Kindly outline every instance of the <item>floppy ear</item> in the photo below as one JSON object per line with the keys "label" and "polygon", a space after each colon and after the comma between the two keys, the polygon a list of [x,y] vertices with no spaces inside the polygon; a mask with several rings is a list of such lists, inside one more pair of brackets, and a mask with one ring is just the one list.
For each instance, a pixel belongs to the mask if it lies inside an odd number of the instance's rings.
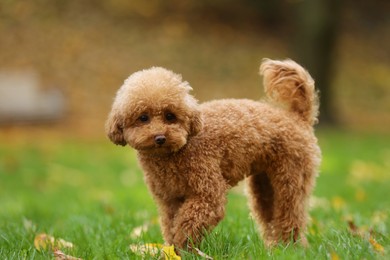
{"label": "floppy ear", "polygon": [[113,112],[111,112],[106,122],[105,129],[106,129],[106,133],[109,138],[114,144],[119,145],[125,146],[127,143],[124,138],[123,133],[123,127],[124,123],[121,116]]}
{"label": "floppy ear", "polygon": [[190,124],[190,131],[189,136],[194,136],[198,134],[202,129],[203,127],[203,123],[200,111],[196,110],[193,113]]}

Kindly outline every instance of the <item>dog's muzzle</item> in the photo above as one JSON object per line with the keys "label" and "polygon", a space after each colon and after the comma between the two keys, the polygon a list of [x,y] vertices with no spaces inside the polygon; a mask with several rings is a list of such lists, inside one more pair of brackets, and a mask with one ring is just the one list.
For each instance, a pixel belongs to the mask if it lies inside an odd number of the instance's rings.
{"label": "dog's muzzle", "polygon": [[157,145],[163,145],[166,141],[166,137],[163,135],[159,135],[155,136],[154,140]]}

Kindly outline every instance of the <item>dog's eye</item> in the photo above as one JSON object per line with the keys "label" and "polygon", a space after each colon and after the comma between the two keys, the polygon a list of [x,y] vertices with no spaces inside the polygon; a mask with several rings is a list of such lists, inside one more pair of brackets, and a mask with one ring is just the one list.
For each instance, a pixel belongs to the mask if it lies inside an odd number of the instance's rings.
{"label": "dog's eye", "polygon": [[148,122],[149,120],[149,116],[145,114],[141,115],[138,119],[139,121],[144,122]]}
{"label": "dog's eye", "polygon": [[175,114],[169,112],[165,114],[165,118],[168,122],[172,122],[176,121],[176,117]]}

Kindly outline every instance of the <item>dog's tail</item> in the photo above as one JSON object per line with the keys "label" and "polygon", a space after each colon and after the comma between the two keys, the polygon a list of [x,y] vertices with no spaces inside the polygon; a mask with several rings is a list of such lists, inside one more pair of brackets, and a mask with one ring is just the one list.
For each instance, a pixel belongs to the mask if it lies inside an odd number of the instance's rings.
{"label": "dog's tail", "polygon": [[266,59],[264,59],[260,67],[260,75],[263,75],[264,79],[263,83],[266,95],[273,101],[279,104],[286,106],[288,110],[297,114],[305,121],[312,125],[318,122],[317,121],[319,104],[318,100],[318,96],[314,86],[314,81],[310,75],[305,69],[295,62],[289,59],[281,61]]}

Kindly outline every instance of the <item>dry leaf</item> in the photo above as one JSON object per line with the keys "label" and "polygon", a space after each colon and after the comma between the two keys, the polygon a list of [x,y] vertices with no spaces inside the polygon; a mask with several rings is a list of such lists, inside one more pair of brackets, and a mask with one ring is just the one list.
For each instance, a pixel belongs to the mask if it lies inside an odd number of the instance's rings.
{"label": "dry leaf", "polygon": [[373,236],[372,236],[374,232],[371,229],[369,232],[357,227],[354,223],[353,221],[348,221],[348,223],[350,230],[352,234],[360,237],[364,239],[369,241],[369,242],[373,247],[374,250],[381,253],[384,253],[384,247],[375,240]]}
{"label": "dry leaf", "polygon": [[190,248],[193,250],[200,256],[204,258],[209,260],[213,260],[213,258],[209,256],[197,248]]}
{"label": "dry leaf", "polygon": [[129,246],[131,251],[136,254],[139,255],[143,256],[148,255],[155,256],[159,254],[163,245],[154,243],[147,243],[149,244],[142,245],[132,244]]}
{"label": "dry leaf", "polygon": [[360,228],[355,224],[353,220],[349,220],[348,223],[349,228],[352,235],[362,237],[360,238],[367,239],[369,234],[367,230],[367,228],[364,228],[360,227]]}
{"label": "dry leaf", "polygon": [[46,234],[42,233],[37,235],[34,240],[34,245],[36,249],[40,251],[42,249],[44,250],[53,248],[55,243],[55,238]]}
{"label": "dry leaf", "polygon": [[73,243],[66,241],[60,238],[58,239],[56,239],[56,246],[59,248],[73,248]]}
{"label": "dry leaf", "polygon": [[350,220],[349,219],[348,224],[350,231],[353,235],[362,236],[363,236],[363,235],[359,229],[358,228],[353,221],[354,220]]}
{"label": "dry leaf", "polygon": [[384,253],[384,247],[380,244],[371,236],[370,235],[369,241],[370,243],[373,247],[375,251],[382,253]]}
{"label": "dry leaf", "polygon": [[60,238],[61,239],[56,239],[52,236],[48,235],[44,233],[43,233],[36,235],[36,236],[34,240],[34,245],[36,249],[40,251],[41,249],[45,250],[49,250],[57,248],[73,248],[73,244]]}
{"label": "dry leaf", "polygon": [[174,249],[174,246],[165,246],[161,244],[153,243],[147,243],[149,244],[141,245],[136,245],[134,244],[130,245],[130,250],[134,253],[141,256],[149,255],[154,256],[160,255],[164,256],[164,260],[181,260],[181,257],[177,255]]}
{"label": "dry leaf", "polygon": [[71,256],[65,254],[61,251],[57,249],[53,252],[55,259],[56,260],[81,260],[83,259],[79,258]]}

